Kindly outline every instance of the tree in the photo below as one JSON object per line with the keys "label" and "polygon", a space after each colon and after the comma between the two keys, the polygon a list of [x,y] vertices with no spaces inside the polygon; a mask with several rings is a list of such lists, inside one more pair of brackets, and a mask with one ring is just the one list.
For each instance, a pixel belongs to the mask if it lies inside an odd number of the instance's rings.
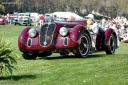
{"label": "tree", "polygon": [[4,13],[5,11],[5,7],[4,6],[0,4],[0,13]]}
{"label": "tree", "polygon": [[0,3],[5,2],[11,2],[9,1],[16,3],[12,5],[7,4],[9,5],[2,5],[1,8],[4,9],[0,11],[5,12],[3,11],[7,12],[11,11],[24,12],[36,12],[46,14],[44,13],[49,13],[57,11],[70,11],[75,12],[79,14],[83,12],[83,10],[87,13],[91,13],[93,11],[100,12],[105,15],[112,16],[112,17],[117,15],[125,13],[128,14],[128,4],[127,6],[128,0],[0,0]]}

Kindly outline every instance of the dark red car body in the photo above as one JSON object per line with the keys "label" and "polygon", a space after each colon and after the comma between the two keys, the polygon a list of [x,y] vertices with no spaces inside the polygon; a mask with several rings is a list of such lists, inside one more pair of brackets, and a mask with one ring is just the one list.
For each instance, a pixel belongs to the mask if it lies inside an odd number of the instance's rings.
{"label": "dark red car body", "polygon": [[[112,54],[114,53],[116,48],[117,48],[117,38],[116,34],[113,29],[110,28],[105,31],[101,30],[95,35],[96,37],[95,47],[92,46],[92,35],[88,29],[86,27],[86,20],[80,20],[78,21],[54,21],[53,23],[45,24],[40,28],[36,28],[37,32],[36,36],[32,38],[30,37],[28,33],[31,28],[32,27],[25,27],[21,33],[20,34],[18,40],[18,46],[21,52],[23,52],[23,57],[26,59],[33,59],[37,57],[37,56],[40,57],[40,56],[43,57],[50,55],[51,55],[52,52],[57,52],[61,54],[62,55],[68,55],[69,52],[73,52],[78,58],[78,56],[85,57],[93,51],[93,48],[98,51],[105,50],[107,54]],[[62,36],[59,32],[59,31],[62,27],[66,27],[68,29],[68,33],[66,36]]]}

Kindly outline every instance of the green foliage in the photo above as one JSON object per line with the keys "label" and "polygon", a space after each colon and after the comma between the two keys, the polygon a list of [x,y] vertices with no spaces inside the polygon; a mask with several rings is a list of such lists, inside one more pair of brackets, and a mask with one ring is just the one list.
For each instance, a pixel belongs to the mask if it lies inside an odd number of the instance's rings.
{"label": "green foliage", "polygon": [[[113,17],[120,14],[124,13],[128,14],[128,4],[127,6],[128,0],[11,0],[12,4],[11,2],[11,5],[9,0],[3,0],[1,1],[0,2],[0,9],[1,13],[4,12],[2,13],[15,12],[15,11],[22,12],[36,12],[46,14],[44,13],[49,13],[57,11],[71,11],[75,12],[79,14],[84,14],[92,12],[94,10],[99,12],[104,15]],[[1,3],[4,2],[4,4]]]}
{"label": "green foliage", "polygon": [[11,74],[12,76],[13,69],[15,69],[14,65],[12,64],[16,64],[16,61],[14,57],[15,55],[12,48],[10,47],[10,43],[9,43],[6,41],[1,37],[0,38],[0,77],[6,75]]}

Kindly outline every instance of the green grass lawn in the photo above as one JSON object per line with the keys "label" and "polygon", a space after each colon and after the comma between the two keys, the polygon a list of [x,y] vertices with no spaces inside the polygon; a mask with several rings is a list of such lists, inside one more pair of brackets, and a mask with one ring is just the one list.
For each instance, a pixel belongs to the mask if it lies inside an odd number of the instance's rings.
{"label": "green grass lawn", "polygon": [[24,60],[21,55],[21,54],[18,49],[17,45],[17,41],[18,35],[22,29],[22,27],[20,26],[7,25],[3,26],[0,25],[0,34],[3,34],[3,37],[7,40],[11,42],[13,44],[11,45],[15,50],[16,52],[19,56],[19,58],[17,58],[17,64],[16,66],[17,70],[15,70],[11,80],[10,77],[5,77],[1,80],[0,81],[0,85],[128,85],[128,44],[124,43],[122,43],[121,42],[120,47],[116,52],[116,54],[112,55],[106,55],[105,52],[101,52],[91,55],[87,58],[73,58],[73,56],[68,57],[64,58],[65,57],[60,57],[59,54],[54,54],[50,56],[52,57],[43,58],[39,58],[36,60]]}

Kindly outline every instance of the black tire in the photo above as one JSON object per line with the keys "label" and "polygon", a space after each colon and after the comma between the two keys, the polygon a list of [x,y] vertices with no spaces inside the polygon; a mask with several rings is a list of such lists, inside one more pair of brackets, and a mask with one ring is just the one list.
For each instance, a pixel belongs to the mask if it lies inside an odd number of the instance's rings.
{"label": "black tire", "polygon": [[24,59],[31,60],[32,60],[36,59],[37,55],[36,53],[28,52],[30,53],[25,52],[27,53],[23,53],[23,55],[22,55]]}
{"label": "black tire", "polygon": [[114,34],[111,34],[109,41],[108,40],[109,45],[106,46],[105,49],[106,54],[114,54],[115,52],[117,40],[116,42],[116,36],[115,38]]}
{"label": "black tire", "polygon": [[79,44],[76,50],[75,56],[78,57],[87,57],[90,52],[91,46],[91,41],[88,34],[82,34],[80,37]]}

